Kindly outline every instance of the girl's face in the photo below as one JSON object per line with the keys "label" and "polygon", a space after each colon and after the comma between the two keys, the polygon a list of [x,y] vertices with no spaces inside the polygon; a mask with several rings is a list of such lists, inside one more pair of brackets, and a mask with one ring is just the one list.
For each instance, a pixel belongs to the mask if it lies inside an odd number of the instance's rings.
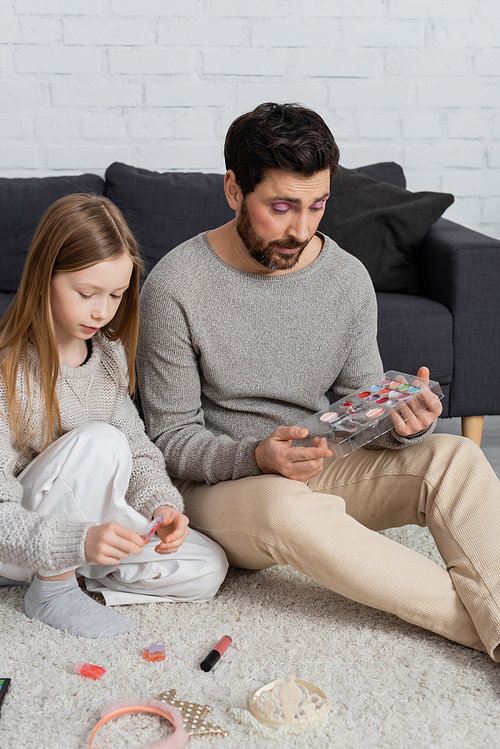
{"label": "girl's face", "polygon": [[129,255],[125,253],[116,258],[101,262],[79,271],[54,273],[51,280],[50,301],[57,342],[60,349],[77,344],[76,340],[85,341],[90,338],[102,327],[111,321],[117,311],[124,293],[128,287],[134,265]]}

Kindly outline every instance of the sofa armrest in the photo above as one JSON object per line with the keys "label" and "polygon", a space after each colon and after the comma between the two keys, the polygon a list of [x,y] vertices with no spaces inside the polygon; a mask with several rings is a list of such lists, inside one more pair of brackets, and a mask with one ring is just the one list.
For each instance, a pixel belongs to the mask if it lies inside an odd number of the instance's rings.
{"label": "sofa armrest", "polygon": [[450,399],[450,416],[500,414],[500,389],[496,386],[500,368],[500,348],[498,344],[500,329],[500,241],[471,230],[445,219],[439,219],[428,233],[424,242],[421,268],[423,294],[445,305],[452,312],[453,320],[454,375]]}

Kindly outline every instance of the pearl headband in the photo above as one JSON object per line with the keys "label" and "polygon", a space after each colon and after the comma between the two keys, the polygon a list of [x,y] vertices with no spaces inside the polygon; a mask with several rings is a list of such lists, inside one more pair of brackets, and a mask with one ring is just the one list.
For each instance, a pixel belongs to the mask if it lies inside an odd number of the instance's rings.
{"label": "pearl headband", "polygon": [[[164,741],[154,746],[154,749],[179,749],[183,747],[189,737],[184,727],[182,714],[177,708],[167,703],[152,699],[150,700],[124,700],[111,703],[101,712],[102,717],[93,730],[89,742],[88,749],[92,749],[92,742],[97,732],[105,723],[114,718],[127,713],[138,712],[152,713],[167,719],[174,726],[174,733]],[[95,745],[93,749],[98,749]]]}

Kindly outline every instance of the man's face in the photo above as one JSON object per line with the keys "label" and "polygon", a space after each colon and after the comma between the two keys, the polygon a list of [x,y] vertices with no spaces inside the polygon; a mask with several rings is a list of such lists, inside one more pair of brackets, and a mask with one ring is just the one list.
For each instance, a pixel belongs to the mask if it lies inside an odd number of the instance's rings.
{"label": "man's face", "polygon": [[309,178],[282,170],[270,170],[263,181],[257,185],[254,191],[241,199],[236,221],[237,232],[250,256],[264,267],[273,270],[289,270],[294,267],[315,233],[324,211],[330,188],[330,170],[320,171]]}

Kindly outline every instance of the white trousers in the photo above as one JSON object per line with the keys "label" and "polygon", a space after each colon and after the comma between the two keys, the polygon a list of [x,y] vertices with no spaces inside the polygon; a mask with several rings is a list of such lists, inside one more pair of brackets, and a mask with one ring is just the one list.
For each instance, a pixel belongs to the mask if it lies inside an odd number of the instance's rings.
{"label": "white trousers", "polygon": [[[44,517],[53,511],[67,519],[98,524],[115,521],[142,534],[151,522],[128,505],[124,498],[130,479],[132,460],[128,440],[117,428],[104,423],[91,423],[68,433],[53,443],[24,470],[18,478],[23,487],[23,507]],[[228,564],[224,551],[217,543],[192,529],[178,551],[170,555],[161,555],[153,551],[158,542],[155,536],[143,549],[141,555],[131,554],[115,566],[102,566],[90,564],[77,570],[77,574],[85,576],[87,590],[102,592],[108,605],[121,605],[129,603],[173,601],[207,601],[215,595],[227,572]],[[35,572],[0,563],[0,575],[13,579],[29,581]],[[39,569],[41,576],[51,576],[70,570],[61,570],[57,573]]]}

